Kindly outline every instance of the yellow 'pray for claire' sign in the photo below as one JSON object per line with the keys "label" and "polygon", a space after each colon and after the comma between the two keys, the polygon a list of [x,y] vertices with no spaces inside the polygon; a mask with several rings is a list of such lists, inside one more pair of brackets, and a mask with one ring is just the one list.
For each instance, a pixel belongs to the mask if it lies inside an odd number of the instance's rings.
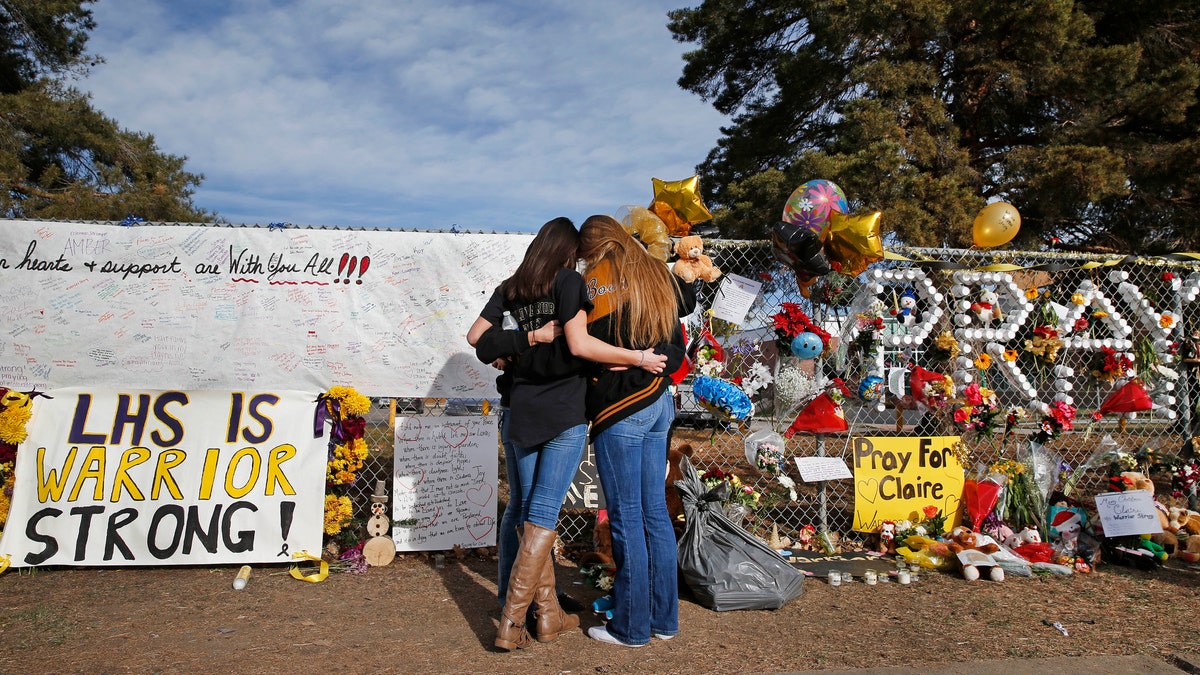
{"label": "yellow 'pray for claire' sign", "polygon": [[933,505],[945,515],[945,526],[947,530],[958,524],[961,498],[964,481],[964,471],[952,449],[959,441],[960,437],[857,437],[852,440],[852,451],[855,487],[854,531],[877,532],[884,521],[911,520],[914,524],[924,519],[924,509]]}

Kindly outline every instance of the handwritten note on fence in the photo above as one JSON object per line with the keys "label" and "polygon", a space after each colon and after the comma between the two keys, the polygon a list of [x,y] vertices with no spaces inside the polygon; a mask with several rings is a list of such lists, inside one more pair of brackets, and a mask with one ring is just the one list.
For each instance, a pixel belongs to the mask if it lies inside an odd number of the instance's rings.
{"label": "handwritten note on fence", "polygon": [[1106,537],[1115,537],[1131,535],[1155,534],[1163,531],[1159,520],[1151,493],[1144,490],[1129,490],[1131,491],[1103,493],[1095,495],[1096,508]]}
{"label": "handwritten note on fence", "polygon": [[495,545],[497,527],[498,439],[495,415],[448,417],[397,417],[395,430],[393,492],[393,538],[399,551],[442,550],[457,546],[472,548]]}

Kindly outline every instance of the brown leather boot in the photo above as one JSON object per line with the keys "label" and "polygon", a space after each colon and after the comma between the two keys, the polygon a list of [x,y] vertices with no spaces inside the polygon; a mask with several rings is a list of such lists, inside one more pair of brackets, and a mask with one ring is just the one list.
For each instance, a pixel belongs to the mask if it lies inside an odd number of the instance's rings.
{"label": "brown leather boot", "polygon": [[558,600],[554,566],[553,550],[547,552],[538,586],[535,590],[534,609],[536,620],[536,639],[540,642],[550,642],[561,634],[578,628],[579,624],[578,616],[564,612]]}
{"label": "brown leather boot", "polygon": [[525,628],[526,613],[533,601],[542,577],[545,561],[550,554],[555,538],[555,531],[527,522],[523,526],[523,534],[517,556],[512,569],[504,607],[501,613],[499,629],[495,642],[497,648],[505,650],[521,649],[530,645],[534,642]]}

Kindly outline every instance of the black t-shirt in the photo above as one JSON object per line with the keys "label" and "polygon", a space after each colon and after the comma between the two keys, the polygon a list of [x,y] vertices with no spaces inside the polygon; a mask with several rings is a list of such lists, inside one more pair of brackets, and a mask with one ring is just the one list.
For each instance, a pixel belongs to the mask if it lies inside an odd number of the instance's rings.
{"label": "black t-shirt", "polygon": [[[586,391],[585,362],[571,355],[564,336],[551,343],[535,346],[522,352],[496,381],[503,399],[507,388],[510,411],[509,438],[519,447],[533,447],[549,441],[563,431],[587,421],[584,410]],[[504,311],[508,311],[517,321],[521,331],[534,331],[554,319],[564,325],[580,311],[591,308],[581,276],[573,270],[564,268],[558,273],[549,296],[527,303],[509,302],[498,287],[480,315],[495,326],[500,326]]]}

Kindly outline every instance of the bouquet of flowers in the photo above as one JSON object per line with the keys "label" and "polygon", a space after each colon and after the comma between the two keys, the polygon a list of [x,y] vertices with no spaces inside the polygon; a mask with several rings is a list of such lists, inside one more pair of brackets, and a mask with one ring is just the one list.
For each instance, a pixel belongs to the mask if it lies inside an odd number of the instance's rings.
{"label": "bouquet of flowers", "polygon": [[813,322],[803,311],[798,303],[782,302],[780,311],[771,316],[780,353],[787,355],[791,355],[791,343],[794,338],[804,332],[810,332],[816,334],[821,340],[826,351],[832,337],[830,333]]}
{"label": "bouquet of flowers", "polygon": [[898,545],[907,545],[907,540],[912,536],[933,539],[940,537],[945,532],[945,515],[935,505],[928,505],[923,508],[917,521],[903,520],[896,523],[896,533],[895,540]]}
{"label": "bouquet of flowers", "polygon": [[1091,373],[1098,381],[1110,383],[1119,378],[1126,377],[1134,364],[1125,354],[1119,353],[1111,347],[1101,346],[1092,358]]}
{"label": "bouquet of flowers", "polygon": [[993,390],[980,386],[977,382],[973,382],[963,390],[961,404],[956,407],[952,415],[954,424],[961,432],[974,432],[976,436],[990,439],[996,431],[997,426],[1003,423],[1006,418],[1006,411],[999,407]]}
{"label": "bouquet of flowers", "polygon": [[1076,412],[1075,406],[1061,401],[1054,401],[1049,406],[1048,412],[1043,416],[1039,426],[1039,430],[1032,436],[1031,440],[1041,445],[1058,436],[1064,431],[1072,430]]}
{"label": "bouquet of flowers", "polygon": [[1033,473],[1026,464],[1008,459],[1004,459],[992,464],[988,471],[989,474],[1000,474],[1004,476],[1005,483],[1002,495],[997,506],[998,516],[1014,530],[1018,530],[1026,526],[1037,526],[1042,522],[1040,516],[1040,501],[1038,489],[1034,481]]}
{"label": "bouquet of flowers", "polygon": [[725,366],[714,347],[710,345],[704,345],[697,348],[695,355],[695,364],[694,369],[698,374],[710,377],[718,377],[724,372]]}
{"label": "bouquet of flowers", "polygon": [[701,477],[701,481],[707,490],[712,490],[719,487],[723,483],[728,486],[723,506],[739,505],[748,509],[757,509],[762,494],[745,484],[737,475],[725,472],[715,467],[706,471]]}

